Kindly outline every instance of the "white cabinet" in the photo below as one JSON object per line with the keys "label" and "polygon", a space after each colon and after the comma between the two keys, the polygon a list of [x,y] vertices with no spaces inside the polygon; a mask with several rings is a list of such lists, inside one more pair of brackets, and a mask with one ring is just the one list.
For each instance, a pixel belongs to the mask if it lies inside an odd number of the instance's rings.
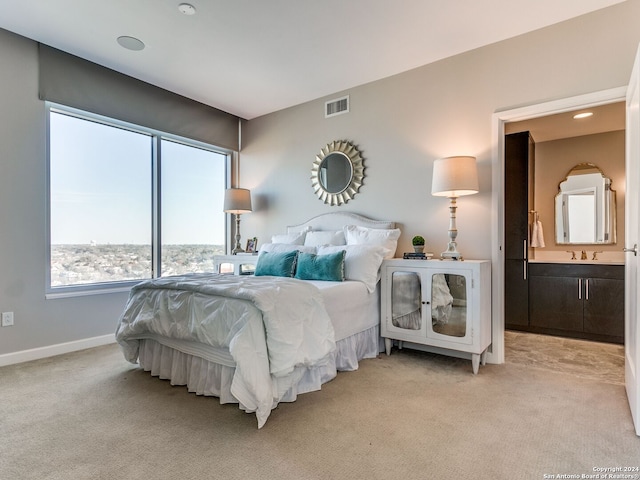
{"label": "white cabinet", "polygon": [[474,260],[456,261],[391,259],[383,262],[381,284],[382,288],[381,305],[382,312],[381,334],[385,341],[386,353],[390,354],[393,341],[397,339],[400,349],[406,341],[410,347],[437,353],[471,359],[474,374],[478,372],[480,363],[484,364],[484,356],[491,341],[491,265],[489,260]]}
{"label": "white cabinet", "polygon": [[257,254],[239,254],[235,255],[215,255],[213,259],[215,273],[222,273],[238,275],[250,275],[254,273],[258,257]]}

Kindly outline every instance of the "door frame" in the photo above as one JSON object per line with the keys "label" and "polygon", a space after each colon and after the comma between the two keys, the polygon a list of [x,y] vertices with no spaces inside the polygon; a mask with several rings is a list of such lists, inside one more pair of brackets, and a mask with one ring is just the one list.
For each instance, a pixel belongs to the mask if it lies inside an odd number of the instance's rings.
{"label": "door frame", "polygon": [[492,342],[491,349],[487,356],[487,361],[491,363],[504,363],[505,350],[504,337],[505,330],[504,319],[504,267],[505,263],[503,246],[504,240],[504,129],[505,123],[519,121],[617,102],[626,101],[627,86],[610,89],[522,107],[497,112],[492,115],[492,235],[491,239],[492,251]]}

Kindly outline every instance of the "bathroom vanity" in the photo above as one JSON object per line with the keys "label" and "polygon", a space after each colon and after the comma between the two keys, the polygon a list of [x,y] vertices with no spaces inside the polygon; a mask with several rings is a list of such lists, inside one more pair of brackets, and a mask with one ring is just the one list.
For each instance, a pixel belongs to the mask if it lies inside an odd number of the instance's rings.
{"label": "bathroom vanity", "polygon": [[551,334],[623,344],[624,337],[624,265],[596,263],[544,263],[530,262],[528,266],[529,298],[529,319],[528,326],[519,328],[530,332]]}

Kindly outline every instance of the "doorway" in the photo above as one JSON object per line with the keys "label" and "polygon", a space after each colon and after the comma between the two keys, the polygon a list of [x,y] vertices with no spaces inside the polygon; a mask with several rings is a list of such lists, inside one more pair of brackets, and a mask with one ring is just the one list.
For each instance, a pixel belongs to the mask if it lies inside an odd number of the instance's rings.
{"label": "doorway", "polygon": [[504,180],[505,128],[508,123],[535,119],[581,109],[591,108],[625,100],[626,88],[622,87],[594,93],[496,113],[493,117],[493,163],[492,168],[494,185],[492,203],[494,215],[492,222],[492,243],[493,247],[492,258],[495,268],[492,280],[493,340],[492,348],[486,360],[492,363],[504,363],[505,359],[504,276],[505,260],[503,242],[505,232],[504,211]]}
{"label": "doorway", "polygon": [[[624,236],[625,131],[625,102],[614,102],[602,105],[505,123],[505,169],[507,177],[505,184],[505,278],[505,358],[507,362],[572,374],[577,377],[590,378],[617,385],[624,385],[624,300],[624,254],[618,243]],[[606,195],[613,198],[612,228],[604,237],[580,242],[565,238],[563,220],[568,211],[562,208],[564,197],[558,195],[558,184],[569,179],[583,183],[588,176],[606,178],[610,187]],[[591,224],[600,226],[607,213],[598,211],[590,218],[580,218],[580,226]],[[595,166],[600,175],[586,175],[585,164]],[[581,299],[590,280],[591,299]],[[580,278],[586,271],[595,276],[588,281]],[[619,203],[615,201],[615,190],[621,189]],[[599,300],[605,307],[596,313]],[[585,216],[582,208],[577,214]]]}

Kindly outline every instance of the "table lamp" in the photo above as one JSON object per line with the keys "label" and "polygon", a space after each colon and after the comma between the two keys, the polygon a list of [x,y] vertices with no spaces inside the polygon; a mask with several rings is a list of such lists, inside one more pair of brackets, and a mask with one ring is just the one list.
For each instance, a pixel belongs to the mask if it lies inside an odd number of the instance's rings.
{"label": "table lamp", "polygon": [[450,201],[450,223],[448,232],[449,242],[446,251],[441,254],[442,259],[447,259],[459,260],[463,259],[459,251],[458,253],[456,240],[457,236],[456,219],[456,212],[457,206],[456,201],[459,196],[468,195],[478,193],[478,181],[476,159],[470,156],[455,156],[435,160],[433,169],[432,190],[432,196],[439,196],[448,197]]}
{"label": "table lamp", "polygon": [[235,235],[236,245],[232,252],[233,255],[244,252],[241,246],[240,241],[241,237],[240,232],[240,216],[244,213],[252,212],[251,197],[249,189],[237,188],[230,188],[225,191],[224,204],[224,212],[234,214],[236,221],[236,231]]}

